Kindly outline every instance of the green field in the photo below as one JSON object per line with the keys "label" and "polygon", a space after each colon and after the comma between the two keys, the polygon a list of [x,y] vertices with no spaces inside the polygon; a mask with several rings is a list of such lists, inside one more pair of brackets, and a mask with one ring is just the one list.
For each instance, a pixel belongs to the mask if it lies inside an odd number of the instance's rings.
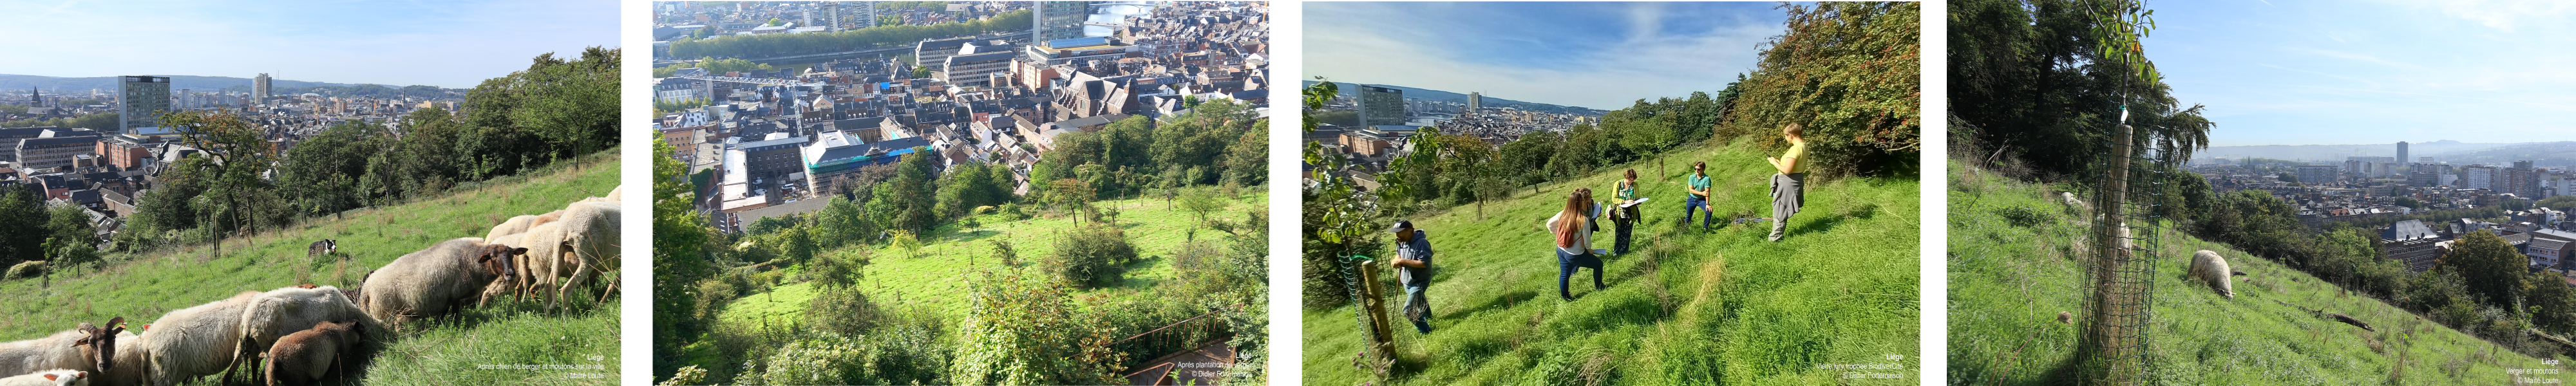
{"label": "green field", "polygon": [[[232,238],[219,243],[134,255],[111,255],[105,269],[58,272],[48,278],[11,279],[0,283],[0,317],[0,340],[33,339],[85,323],[100,323],[122,315],[136,330],[167,312],[227,298],[241,291],[264,291],[307,283],[352,287],[369,270],[440,241],[461,237],[482,237],[494,225],[514,215],[546,213],[583,198],[605,194],[619,182],[617,149],[482,183],[481,187],[389,207],[356,210],[306,221],[287,228]],[[575,302],[576,313],[544,313],[532,304],[516,302],[469,311],[465,317],[410,325],[391,342],[384,342],[365,373],[366,383],[438,385],[525,383],[567,384],[613,384],[618,370],[618,309],[613,298],[609,303]],[[335,239],[348,262],[308,259],[307,245],[320,239]],[[598,365],[597,370],[486,370],[482,365]]]}
{"label": "green field", "polygon": [[[2514,382],[2507,369],[2562,369],[2425,319],[2386,302],[2340,288],[2282,264],[2178,233],[2167,233],[2156,267],[2150,351],[2156,378],[2167,384],[2251,385],[2469,384],[2496,385]],[[2029,183],[1954,164],[1951,168],[1948,263],[1950,384],[2047,385],[2075,383],[2081,323],[2060,324],[2058,312],[2082,313],[2087,265],[2074,243],[2087,232],[2083,219],[2047,197],[2067,187]],[[2197,250],[2216,251],[2237,271],[2247,273],[2234,285],[2235,299],[2223,298],[2205,283],[2186,280],[2187,260]],[[2015,206],[2050,216],[2018,227],[2000,213]],[[2375,327],[2374,333],[2301,308],[2348,315]]]}
{"label": "green field", "polygon": [[[1040,216],[1014,222],[999,213],[973,217],[984,226],[965,228],[957,220],[928,231],[916,256],[889,245],[859,245],[826,251],[822,254],[868,254],[869,262],[855,288],[889,307],[924,307],[939,312],[951,320],[962,320],[967,313],[968,281],[984,269],[998,267],[1001,262],[992,256],[995,247],[989,240],[1011,241],[1021,267],[1033,267],[1053,250],[1058,234],[1078,225],[1071,216]],[[1158,198],[1097,201],[1094,206],[1118,210],[1115,221],[1138,251],[1139,261],[1130,265],[1119,286],[1080,291],[1091,296],[1106,296],[1113,301],[1132,296],[1146,296],[1143,291],[1175,280],[1168,257],[1192,237],[1196,215]],[[810,300],[817,295],[812,282],[793,282],[757,291],[728,303],[722,313],[723,323],[745,325],[798,326]],[[1210,213],[1210,218],[1241,222],[1244,211],[1266,209],[1268,193],[1265,187],[1246,188],[1225,209]],[[715,357],[712,345],[703,342],[687,347],[695,365],[712,368],[714,364],[700,363]],[[1195,236],[1204,240],[1222,240],[1224,233],[1199,227]],[[781,267],[792,277],[802,266]],[[1021,274],[1041,275],[1043,270],[1029,269]]]}
{"label": "green field", "polygon": [[[1769,223],[1727,224],[1708,232],[1678,226],[1690,162],[1709,161],[1718,212],[1769,216],[1768,179],[1773,172],[1753,144],[1739,143],[1679,149],[1651,158],[1586,177],[1519,190],[1515,197],[1486,204],[1481,221],[1473,203],[1414,218],[1415,225],[1429,233],[1437,267],[1429,294],[1435,332],[1420,335],[1392,309],[1397,357],[1388,384],[1917,384],[1918,319],[1919,183],[1911,178],[1857,178],[1811,184],[1803,211],[1789,222],[1790,233],[1782,243],[1765,242]],[[1630,255],[1606,258],[1605,291],[1590,288],[1588,271],[1576,274],[1573,303],[1558,300],[1552,238],[1539,228],[1575,187],[1590,187],[1604,199],[1627,166],[1639,171],[1642,196],[1650,197]],[[1374,380],[1369,370],[1353,365],[1362,340],[1352,306],[1303,312],[1305,385],[1354,385]],[[1821,369],[1822,365],[1898,365],[1895,370],[1871,370],[1894,378],[1843,378],[1846,371]],[[1390,309],[1402,303],[1390,272],[1385,275]],[[1592,247],[1610,249],[1615,240],[1606,223]]]}

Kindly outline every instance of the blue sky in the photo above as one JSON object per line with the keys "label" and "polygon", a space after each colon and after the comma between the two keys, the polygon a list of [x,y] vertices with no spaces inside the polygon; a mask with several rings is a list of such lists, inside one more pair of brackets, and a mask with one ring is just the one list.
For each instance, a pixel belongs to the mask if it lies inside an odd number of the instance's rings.
{"label": "blue sky", "polygon": [[1782,11],[1769,2],[1484,2],[1462,3],[1418,2],[1304,2],[1304,79],[1323,75],[1336,82],[1389,84],[1463,93],[1480,91],[1497,98],[1605,109],[1624,108],[1639,99],[1686,96],[1693,91],[1718,92],[1739,73],[1751,70],[1758,58],[1757,46],[1781,31]]}
{"label": "blue sky", "polygon": [[270,1],[216,2],[173,0],[139,1],[0,1],[0,29],[9,32],[0,42],[0,73],[68,77],[87,77],[149,74],[248,77],[265,72],[282,79],[339,83],[368,83],[469,88],[484,80],[527,68],[534,56],[548,52],[575,57],[587,46],[618,47],[619,4],[612,0],[532,1]]}
{"label": "blue sky", "polygon": [[2576,2],[2547,0],[2393,1],[2228,0],[2150,3],[2159,27],[2146,41],[2147,55],[2159,65],[2181,101],[2209,105],[2208,117],[2217,123],[2211,135],[2213,145],[2338,144],[2378,144],[2402,141],[2522,142],[2576,140],[2576,26]]}

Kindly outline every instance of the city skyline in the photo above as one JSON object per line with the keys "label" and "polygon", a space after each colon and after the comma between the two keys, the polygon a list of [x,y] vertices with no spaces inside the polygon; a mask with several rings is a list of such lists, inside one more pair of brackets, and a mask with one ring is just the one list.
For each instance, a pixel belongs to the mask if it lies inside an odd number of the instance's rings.
{"label": "city skyline", "polygon": [[1751,71],[1759,57],[1758,45],[1779,34],[1785,17],[1774,3],[1555,3],[1306,2],[1306,72],[1337,82],[1398,85],[1463,93],[1481,92],[1488,97],[1608,110],[1627,107],[1639,99],[1682,98],[1695,91],[1716,94],[1739,73]]}
{"label": "city skyline", "polygon": [[2173,88],[2173,95],[2185,105],[2207,104],[2205,116],[2217,124],[2209,136],[2213,146],[2394,143],[2448,140],[2475,143],[2565,140],[2568,127],[2563,118],[2576,112],[2576,76],[2560,70],[2576,53],[2536,48],[2576,46],[2576,32],[2560,21],[2576,14],[2576,5],[2544,2],[2459,3],[2425,4],[2390,2],[2360,7],[2305,0],[2259,0],[2205,4],[2193,7],[2158,7],[2156,30],[2145,41],[2148,52]]}
{"label": "city skyline", "polygon": [[586,46],[619,47],[617,5],[614,1],[520,2],[475,0],[432,3],[277,2],[248,7],[180,1],[104,4],[73,1],[54,3],[6,1],[8,8],[33,10],[0,15],[0,24],[22,30],[97,31],[0,40],[0,73],[74,78],[135,75],[182,75],[250,78],[259,73],[300,81],[400,86],[423,85],[463,89],[493,77],[526,68],[532,57],[552,51],[557,58],[577,58]]}

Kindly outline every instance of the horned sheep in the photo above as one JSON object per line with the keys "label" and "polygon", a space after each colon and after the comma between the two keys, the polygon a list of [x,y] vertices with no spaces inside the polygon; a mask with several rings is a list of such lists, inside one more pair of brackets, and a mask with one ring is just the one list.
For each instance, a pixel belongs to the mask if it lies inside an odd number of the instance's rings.
{"label": "horned sheep", "polygon": [[480,238],[460,238],[441,242],[423,250],[407,254],[370,273],[360,290],[366,300],[363,308],[367,314],[381,321],[401,325],[412,319],[445,315],[466,306],[499,277],[508,274],[507,262],[494,259],[508,259],[528,253],[528,249],[486,243]]}
{"label": "horned sheep", "polygon": [[2218,293],[2231,300],[2234,296],[2231,279],[2232,271],[2225,259],[2215,252],[2207,250],[2201,250],[2195,253],[2188,269],[2188,274],[2192,279],[2206,282],[2214,288]]}
{"label": "horned sheep", "polygon": [[348,322],[318,322],[310,328],[284,336],[264,352],[268,360],[262,372],[272,385],[313,385],[336,368],[346,368],[350,354],[356,353],[366,331],[370,331],[362,321],[353,320]]}

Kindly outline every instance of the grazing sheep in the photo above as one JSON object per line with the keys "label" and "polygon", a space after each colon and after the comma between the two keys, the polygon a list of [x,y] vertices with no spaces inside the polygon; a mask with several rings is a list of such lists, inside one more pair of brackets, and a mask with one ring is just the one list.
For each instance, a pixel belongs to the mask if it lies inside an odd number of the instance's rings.
{"label": "grazing sheep", "polygon": [[[567,208],[565,217],[561,222],[563,230],[562,251],[551,265],[555,276],[566,279],[555,291],[554,297],[549,303],[550,308],[562,300],[562,296],[577,287],[589,287],[601,272],[616,269],[620,233],[618,229],[623,212],[615,202],[605,203],[577,203]],[[541,258],[546,255],[532,255]]]}
{"label": "grazing sheep", "polygon": [[2191,278],[2209,283],[2215,290],[2228,299],[2232,299],[2234,295],[2230,279],[2231,271],[2226,261],[2215,252],[2206,250],[2196,252],[2187,273]]}
{"label": "grazing sheep", "polygon": [[558,221],[564,212],[559,210],[552,212],[536,215],[526,215],[516,216],[509,219],[491,229],[484,238],[487,240],[494,239],[507,235],[524,233],[535,226]]}
{"label": "grazing sheep", "polygon": [[317,258],[325,256],[333,256],[337,254],[336,247],[336,240],[328,239],[324,239],[311,244],[308,248],[308,258]]}
{"label": "grazing sheep", "polygon": [[332,287],[302,288],[290,287],[266,292],[253,299],[241,318],[243,350],[240,354],[251,368],[257,368],[257,353],[267,352],[282,337],[312,328],[317,323],[328,321],[345,321],[363,326],[374,325],[367,331],[383,331],[381,322],[370,317],[339,289]]}
{"label": "grazing sheep", "polygon": [[261,292],[244,291],[230,298],[169,312],[148,326],[138,350],[146,354],[145,377],[150,385],[172,385],[201,376],[223,373],[229,378],[229,371],[236,362],[242,334],[240,320],[243,312]]}
{"label": "grazing sheep", "polygon": [[91,369],[94,365],[85,359],[75,342],[89,335],[78,329],[62,331],[42,338],[0,343],[0,374],[25,374],[44,369],[66,368],[71,369]]}
{"label": "grazing sheep", "polygon": [[561,254],[567,252],[564,243],[566,235],[564,228],[568,225],[562,222],[551,222],[531,228],[527,233],[521,234],[520,244],[514,245],[528,248],[528,253],[518,257],[516,267],[519,267],[516,290],[521,296],[538,297],[547,297],[546,291],[553,289],[557,282],[555,274]]}
{"label": "grazing sheep", "polygon": [[0,386],[85,386],[90,384],[87,379],[91,374],[86,371],[82,371],[63,369],[52,369],[43,371],[4,378],[0,378]]}
{"label": "grazing sheep", "polygon": [[345,369],[350,359],[345,357],[356,352],[367,328],[360,321],[342,322],[322,321],[309,328],[283,337],[264,353],[268,360],[263,370],[269,385],[313,385],[335,369]]}
{"label": "grazing sheep", "polygon": [[[495,299],[504,297],[523,298],[530,275],[525,267],[525,255],[502,260],[504,273],[487,286],[475,305],[480,307]],[[487,244],[517,247],[522,246],[525,233],[519,233],[487,239]]]}
{"label": "grazing sheep", "polygon": [[364,309],[369,316],[393,324],[403,324],[413,319],[446,315],[464,307],[492,282],[506,273],[506,263],[494,259],[507,259],[527,253],[529,249],[489,244],[478,238],[459,238],[438,243],[426,249],[405,255],[372,272],[361,287],[362,298],[366,298]]}
{"label": "grazing sheep", "polygon": [[104,328],[82,323],[77,330],[83,334],[71,343],[80,352],[80,359],[90,361],[90,367],[79,370],[99,371],[103,372],[115,369],[115,359],[118,354],[119,338],[132,338],[132,334],[125,333],[124,318],[120,316],[111,319]]}

